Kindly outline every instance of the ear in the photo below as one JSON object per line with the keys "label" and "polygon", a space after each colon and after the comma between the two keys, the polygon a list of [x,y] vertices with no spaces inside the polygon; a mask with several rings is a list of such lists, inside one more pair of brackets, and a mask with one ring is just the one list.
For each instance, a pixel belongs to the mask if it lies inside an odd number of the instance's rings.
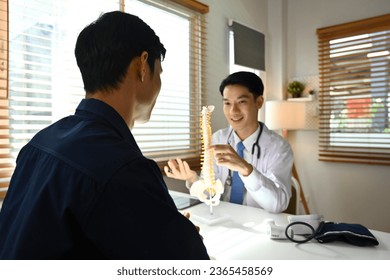
{"label": "ear", "polygon": [[139,75],[141,82],[144,82],[145,77],[146,73],[147,63],[148,56],[148,52],[144,51],[143,51],[140,56],[139,71]]}
{"label": "ear", "polygon": [[264,100],[263,96],[258,96],[256,99],[256,104],[258,109],[261,109],[263,104]]}

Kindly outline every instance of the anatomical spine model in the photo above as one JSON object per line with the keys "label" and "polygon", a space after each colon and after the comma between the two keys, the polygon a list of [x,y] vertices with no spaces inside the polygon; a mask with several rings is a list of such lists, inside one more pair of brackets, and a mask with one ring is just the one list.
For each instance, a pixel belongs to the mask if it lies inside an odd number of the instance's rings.
{"label": "anatomical spine model", "polygon": [[219,179],[215,180],[214,168],[213,161],[213,152],[208,149],[212,141],[212,131],[210,122],[212,113],[214,109],[214,106],[211,105],[207,106],[203,106],[201,116],[202,149],[202,178],[191,185],[190,194],[199,198],[199,200],[210,206],[215,206],[219,204],[221,195],[223,193],[224,189],[222,182]]}

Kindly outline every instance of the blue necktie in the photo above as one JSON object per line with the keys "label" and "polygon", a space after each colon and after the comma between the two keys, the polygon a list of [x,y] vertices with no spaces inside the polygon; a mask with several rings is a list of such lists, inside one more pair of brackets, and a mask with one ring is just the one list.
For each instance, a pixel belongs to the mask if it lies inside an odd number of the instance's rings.
{"label": "blue necktie", "polygon": [[[233,171],[232,182],[232,186],[230,198],[230,202],[238,204],[242,204],[243,198],[243,193],[244,185],[237,171]],[[237,154],[241,157],[243,157],[243,152],[245,148],[245,147],[241,141],[237,145]]]}

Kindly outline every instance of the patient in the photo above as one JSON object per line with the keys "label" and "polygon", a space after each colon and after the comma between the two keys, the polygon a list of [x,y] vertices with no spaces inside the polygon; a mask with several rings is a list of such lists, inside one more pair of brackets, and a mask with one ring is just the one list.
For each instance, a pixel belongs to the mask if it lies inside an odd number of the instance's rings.
{"label": "patient", "polygon": [[133,137],[131,130],[136,121],[148,121],[161,87],[160,75],[162,71],[161,62],[164,58],[166,50],[152,29],[136,16],[120,12],[110,12],[103,15],[84,29],[77,39],[75,53],[87,96],[79,104],[74,115],[67,117],[40,131],[19,153],[15,170],[0,215],[0,259],[209,259],[208,254],[197,229],[187,218],[178,212],[163,180],[161,172],[156,163],[144,157]]}

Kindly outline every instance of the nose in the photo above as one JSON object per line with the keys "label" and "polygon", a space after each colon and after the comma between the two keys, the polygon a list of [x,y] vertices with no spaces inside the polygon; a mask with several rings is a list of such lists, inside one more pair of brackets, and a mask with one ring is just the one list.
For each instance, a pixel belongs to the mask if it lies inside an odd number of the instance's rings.
{"label": "nose", "polygon": [[230,113],[233,114],[239,112],[239,106],[237,104],[233,103],[230,109]]}

